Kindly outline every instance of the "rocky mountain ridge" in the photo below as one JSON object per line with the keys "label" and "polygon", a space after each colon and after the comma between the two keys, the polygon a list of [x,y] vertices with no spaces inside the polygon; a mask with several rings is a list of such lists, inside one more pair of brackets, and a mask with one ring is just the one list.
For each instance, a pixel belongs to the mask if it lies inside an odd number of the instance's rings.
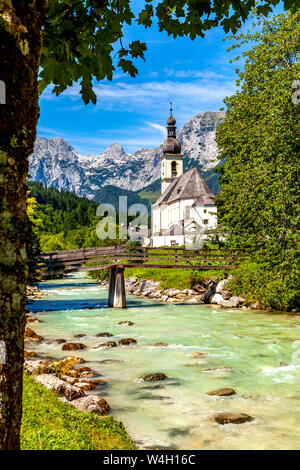
{"label": "rocky mountain ridge", "polygon": [[[61,190],[68,190],[91,199],[100,188],[109,185],[129,190],[139,191],[157,181],[160,177],[160,157],[162,153],[161,146],[155,149],[143,148],[132,154],[126,153],[119,143],[115,143],[110,146],[101,154],[84,156],[80,154],[67,142],[60,138],[48,139],[41,137],[36,140],[34,151],[29,160],[29,174],[32,179],[41,182],[47,186],[53,186]],[[215,140],[215,133],[218,124],[223,117],[224,113],[207,111],[196,115],[191,119],[178,131],[177,136],[182,145],[182,150],[184,154],[184,170],[196,166],[205,173],[217,165],[217,146]]]}

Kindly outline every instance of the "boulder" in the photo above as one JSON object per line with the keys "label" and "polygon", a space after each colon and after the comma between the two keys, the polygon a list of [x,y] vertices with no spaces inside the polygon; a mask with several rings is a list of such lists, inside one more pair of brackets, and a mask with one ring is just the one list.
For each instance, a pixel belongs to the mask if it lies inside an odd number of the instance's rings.
{"label": "boulder", "polygon": [[163,294],[169,297],[174,297],[179,294],[181,294],[181,291],[177,289],[173,288],[170,288],[165,290],[164,289]]}
{"label": "boulder", "polygon": [[130,321],[121,321],[117,324],[124,326],[130,326],[134,325],[134,322]]}
{"label": "boulder", "polygon": [[210,301],[211,304],[219,304],[224,300],[221,294],[219,293],[215,293],[215,294],[211,296]]}
{"label": "boulder", "polygon": [[214,416],[215,421],[219,424],[239,424],[247,422],[250,422],[254,420],[254,418],[247,414],[243,413],[219,413]]}
{"label": "boulder", "polygon": [[135,339],[131,338],[124,338],[120,340],[119,339],[118,344],[123,345],[128,345],[135,344],[138,342]]}
{"label": "boulder", "polygon": [[167,302],[170,303],[178,303],[179,301],[180,300],[174,297],[171,297],[167,299]]}
{"label": "boulder", "polygon": [[97,385],[90,382],[75,382],[77,383],[73,384],[81,390],[86,391],[94,389],[98,386]]}
{"label": "boulder", "polygon": [[164,373],[154,373],[152,374],[148,374],[143,377],[143,380],[146,381],[157,381],[164,380],[168,378]]}
{"label": "boulder", "polygon": [[36,333],[35,331],[28,327],[25,328],[24,338],[27,339],[37,342],[40,342],[44,340],[44,338]]}
{"label": "boulder", "polygon": [[67,351],[77,350],[81,350],[86,349],[86,346],[82,343],[66,343],[62,346],[62,350]]}
{"label": "boulder", "polygon": [[34,375],[41,374],[46,374],[48,373],[50,369],[50,365],[49,361],[45,360],[41,360],[39,361],[25,361],[24,366],[25,370],[30,374]]}
{"label": "boulder", "polygon": [[224,300],[229,300],[231,296],[231,293],[230,292],[225,290],[226,291],[222,291],[222,296]]}
{"label": "boulder", "polygon": [[191,298],[186,300],[186,303],[190,303],[192,304],[201,302],[201,300],[196,297]]}
{"label": "boulder", "polygon": [[220,280],[217,284],[216,289],[216,293],[222,293],[222,291],[226,290],[226,285],[228,282],[228,280],[227,279],[224,279]]}
{"label": "boulder", "polygon": [[170,345],[167,343],[162,342],[158,342],[154,344],[151,346],[162,347],[166,347]]}
{"label": "boulder", "polygon": [[43,384],[47,389],[51,389],[60,395],[62,395],[69,401],[71,401],[85,396],[84,392],[77,387],[69,383],[62,380],[51,374],[44,374],[36,376],[36,382]]}
{"label": "boulder", "polygon": [[220,303],[221,306],[225,308],[237,308],[242,305],[245,299],[243,298],[245,297],[237,296],[233,296],[228,300],[222,300]]}
{"label": "boulder", "polygon": [[194,352],[191,356],[192,358],[196,358],[205,357],[211,355],[208,353],[198,352]]}
{"label": "boulder", "polygon": [[206,304],[210,303],[210,301],[211,297],[215,294],[215,290],[216,289],[212,288],[208,290],[207,290],[204,294],[202,298],[202,301]]}
{"label": "boulder", "polygon": [[37,318],[30,316],[26,316],[26,321],[29,323],[35,322],[37,323],[41,323],[42,321]]}
{"label": "boulder", "polygon": [[161,301],[166,302],[167,301],[169,297],[166,295],[162,295],[161,297]]}
{"label": "boulder", "polygon": [[196,293],[196,291],[192,289],[185,289],[181,292],[184,294],[189,295],[195,295]]}
{"label": "boulder", "polygon": [[108,413],[110,408],[106,400],[93,395],[88,395],[90,396],[85,396],[81,398],[76,399],[70,402],[70,405],[75,407],[76,408],[81,411],[84,411],[91,412],[99,414],[104,415]]}
{"label": "boulder", "polygon": [[249,307],[251,309],[255,310],[259,310],[260,308],[260,306],[258,302],[254,302],[250,304]]}
{"label": "boulder", "polygon": [[96,333],[95,337],[112,337],[113,335],[111,333],[107,332],[102,332],[97,334]]}
{"label": "boulder", "polygon": [[116,347],[117,345],[118,344],[114,341],[110,341],[108,342],[101,343],[96,347],[99,348],[107,348]]}
{"label": "boulder", "polygon": [[73,336],[75,337],[73,338],[82,338],[86,336],[85,334],[77,334]]}
{"label": "boulder", "polygon": [[84,371],[79,373],[80,377],[88,378],[90,377],[94,377],[95,375],[95,374],[92,370],[90,371]]}
{"label": "boulder", "polygon": [[24,358],[33,358],[37,356],[37,353],[34,351],[28,351],[24,350]]}
{"label": "boulder", "polygon": [[217,389],[207,393],[207,395],[214,396],[230,396],[236,394],[236,392],[231,388],[220,388],[222,389]]}

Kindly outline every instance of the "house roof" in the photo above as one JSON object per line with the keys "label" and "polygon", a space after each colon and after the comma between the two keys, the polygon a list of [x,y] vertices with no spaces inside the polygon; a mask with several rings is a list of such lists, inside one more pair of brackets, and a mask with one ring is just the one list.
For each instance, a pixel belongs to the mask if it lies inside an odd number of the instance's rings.
{"label": "house roof", "polygon": [[159,198],[154,205],[154,207],[163,204],[169,204],[182,199],[195,199],[194,205],[214,205],[213,201],[214,195],[197,168],[192,168],[180,176],[174,179]]}

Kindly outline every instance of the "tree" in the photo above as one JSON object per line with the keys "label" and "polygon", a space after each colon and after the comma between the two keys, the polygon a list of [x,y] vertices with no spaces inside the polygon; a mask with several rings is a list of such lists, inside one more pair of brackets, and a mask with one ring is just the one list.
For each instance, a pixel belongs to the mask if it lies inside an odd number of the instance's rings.
{"label": "tree", "polygon": [[297,227],[299,227],[299,188],[298,170],[300,142],[300,95],[292,88],[300,85],[300,67],[299,63],[300,43],[300,13],[279,15],[270,19],[261,19],[254,26],[251,32],[236,37],[237,45],[254,42],[254,46],[244,54],[245,62],[244,70],[239,73],[239,90],[225,101],[227,108],[225,120],[218,128],[217,137],[220,159],[225,159],[225,163],[221,166],[220,191],[217,202],[219,220],[229,232],[228,242],[231,246],[245,249],[256,263],[251,265],[252,278],[256,266],[255,282],[248,279],[263,305],[281,309],[295,308],[296,298],[297,266],[299,259],[297,248]]}
{"label": "tree", "polygon": [[[1,90],[6,87],[6,103],[0,105],[0,162],[1,200],[0,229],[1,233],[0,250],[1,256],[0,273],[0,338],[6,345],[6,363],[1,365],[0,378],[0,449],[18,449],[21,417],[22,374],[23,362],[23,335],[25,324],[25,290],[27,275],[27,262],[26,243],[29,227],[26,212],[26,179],[28,167],[28,156],[33,150],[39,113],[38,102],[38,73],[41,65],[39,88],[41,92],[49,84],[53,84],[53,92],[58,94],[75,82],[80,82],[80,92],[85,103],[97,101],[92,88],[92,80],[111,79],[114,71],[113,57],[118,56],[118,66],[126,73],[135,76],[138,71],[132,61],[137,58],[144,58],[145,44],[139,41],[132,41],[127,46],[123,44],[123,25],[130,25],[135,18],[129,0],[47,0],[0,0],[0,34]],[[227,0],[226,2],[217,0],[171,0],[153,1],[145,0],[145,6],[138,16],[138,23],[148,28],[156,17],[160,28],[175,36],[203,36],[205,31],[220,24],[227,31],[235,32],[247,17],[256,0]],[[268,13],[279,0],[261,0],[259,7],[262,13]],[[298,0],[284,0],[285,8],[296,7]],[[1,95],[0,102],[5,100]]]}

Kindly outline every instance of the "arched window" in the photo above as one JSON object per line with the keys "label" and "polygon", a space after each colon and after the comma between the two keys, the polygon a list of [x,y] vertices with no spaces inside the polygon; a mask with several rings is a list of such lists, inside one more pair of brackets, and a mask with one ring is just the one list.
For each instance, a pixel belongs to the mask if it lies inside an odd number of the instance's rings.
{"label": "arched window", "polygon": [[172,177],[173,178],[177,177],[177,165],[176,161],[172,161],[171,163],[171,167]]}

